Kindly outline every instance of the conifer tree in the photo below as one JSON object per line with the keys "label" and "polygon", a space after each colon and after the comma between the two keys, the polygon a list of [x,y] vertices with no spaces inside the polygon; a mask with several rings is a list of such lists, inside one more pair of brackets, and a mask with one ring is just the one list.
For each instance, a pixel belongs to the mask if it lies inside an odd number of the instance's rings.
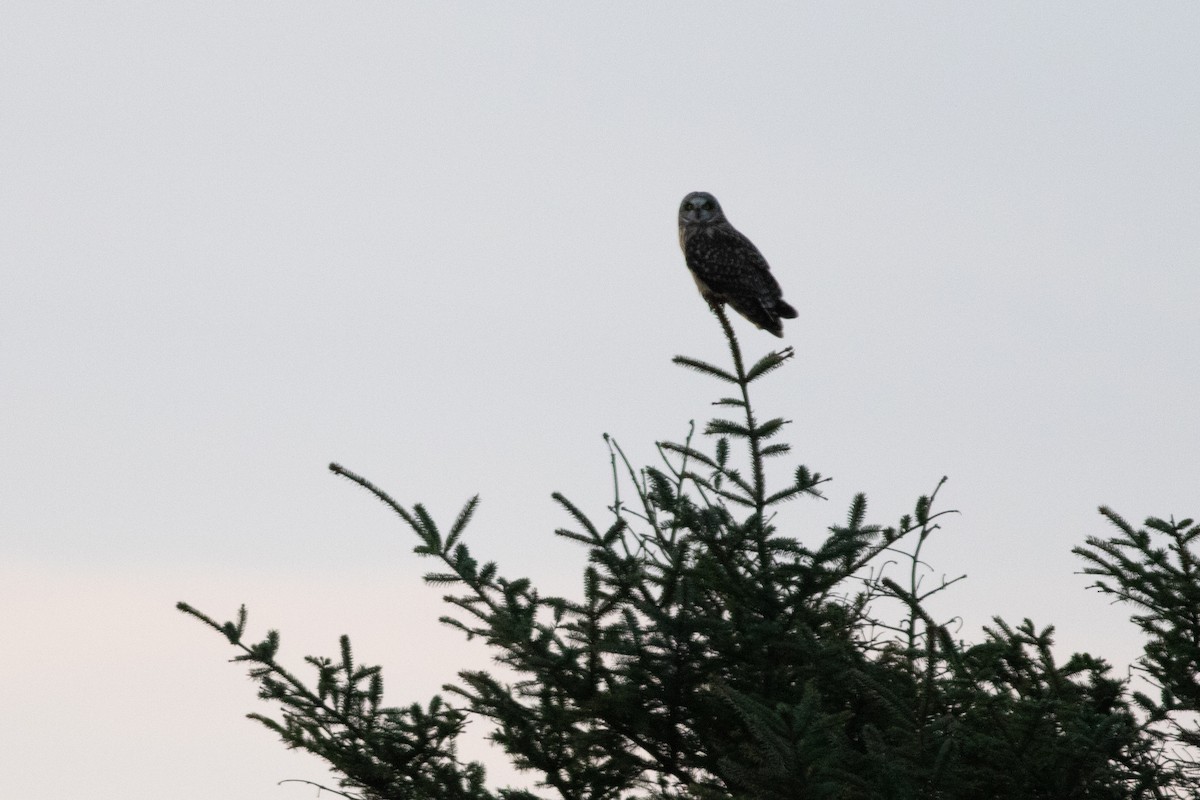
{"label": "conifer tree", "polygon": [[[545,596],[526,578],[505,578],[497,564],[474,559],[464,537],[479,500],[472,497],[448,526],[438,525],[420,503],[407,508],[365,478],[335,463],[329,469],[379,498],[417,537],[416,553],[440,564],[425,580],[448,588],[445,622],[486,644],[518,680],[508,684],[486,671],[462,671],[425,705],[385,706],[381,668],[356,664],[347,636],[336,659],[307,657],[316,682],[307,683],[277,661],[279,634],[246,640],[246,610],[224,624],[181,602],[179,608],[221,633],[248,664],[263,698],[279,705],[278,717],[250,714],[292,747],[310,751],[330,764],[343,797],[383,800],[428,798],[610,800],[621,798],[789,799],[926,798],[1147,798],[1197,796],[1200,778],[1186,751],[1200,744],[1200,732],[1186,717],[1200,708],[1200,580],[1192,547],[1200,526],[1151,519],[1146,525],[1169,540],[1165,551],[1106,509],[1122,536],[1078,548],[1099,588],[1142,609],[1134,619],[1149,638],[1141,668],[1160,691],[1158,700],[1133,690],[1101,659],[1085,654],[1056,657],[1052,628],[995,619],[977,644],[962,643],[925,608],[928,598],[958,580],[922,586],[922,549],[948,512],[934,509],[942,481],[891,526],[868,522],[866,496],[856,495],[843,521],[816,535],[778,530],[776,513],[783,503],[819,497],[826,478],[800,464],[778,488],[768,482],[769,463],[789,455],[782,418],[760,419],[751,402],[751,386],[790,362],[792,349],[768,352],[747,368],[729,320],[716,310],[732,358],[729,368],[680,355],[673,361],[720,384],[719,416],[680,442],[658,442],[661,464],[636,468],[608,436],[615,497],[601,519],[554,493],[570,524],[554,533],[579,544],[587,556],[578,597]],[[469,714],[489,721],[493,740],[514,765],[535,775],[539,791],[487,788],[482,765],[460,761],[454,744]],[[883,564],[899,557],[909,566],[903,583],[888,576]]]}

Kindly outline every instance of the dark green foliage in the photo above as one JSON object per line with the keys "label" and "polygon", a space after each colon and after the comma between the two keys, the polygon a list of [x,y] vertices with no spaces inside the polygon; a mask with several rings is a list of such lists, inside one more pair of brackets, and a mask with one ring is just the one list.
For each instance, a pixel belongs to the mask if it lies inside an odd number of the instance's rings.
{"label": "dark green foliage", "polygon": [[177,607],[225,635],[228,641],[243,652],[233,660],[253,663],[249,675],[259,683],[259,697],[280,704],[283,722],[258,714],[247,715],[277,733],[289,747],[308,750],[328,761],[341,775],[342,788],[361,791],[361,797],[380,798],[432,797],[477,800],[496,797],[483,787],[484,771],[478,764],[460,765],[455,756],[454,739],[462,729],[465,716],[435,696],[425,709],[415,703],[405,709],[381,707],[383,688],[380,667],[355,665],[348,637],[342,636],[340,658],[338,662],[311,656],[304,659],[317,671],[316,688],[310,688],[275,661],[280,636],[272,630],[262,642],[247,644],[242,641],[246,619],[244,606],[239,612],[237,622],[221,624],[182,602]]}
{"label": "dark green foliage", "polygon": [[[934,510],[940,483],[893,526],[869,522],[865,495],[856,495],[844,520],[820,536],[785,535],[774,526],[779,505],[805,496],[818,498],[826,478],[800,465],[782,487],[767,488],[766,459],[787,454],[782,417],[759,421],[750,402],[749,385],[786,364],[792,349],[769,353],[747,369],[727,318],[718,311],[732,354],[732,370],[681,356],[675,362],[737,390],[716,402],[729,415],[706,424],[711,448],[697,443],[694,427],[682,443],[659,442],[662,464],[636,469],[608,437],[615,497],[601,523],[560,494],[552,495],[572,522],[555,533],[586,547],[587,561],[578,597],[542,596],[527,578],[504,578],[495,563],[479,564],[461,538],[479,500],[472,498],[444,534],[421,505],[405,508],[371,482],[335,464],[330,468],[385,502],[418,537],[415,553],[442,562],[426,579],[454,591],[444,599],[458,611],[443,621],[485,642],[518,679],[511,685],[484,671],[463,672],[446,689],[460,704],[452,708],[436,696],[426,707],[384,708],[379,667],[356,666],[345,637],[339,660],[307,659],[318,675],[312,690],[277,663],[278,635],[244,645],[245,614],[223,625],[180,603],[240,649],[263,698],[280,703],[282,720],[251,714],[293,746],[311,751],[330,763],[346,796],[378,799],[532,797],[526,792],[486,789],[481,765],[459,763],[453,745],[468,712],[490,720],[496,745],[551,794],[570,800],[646,797],[773,800],[887,798],[1142,798],[1182,796],[1198,787],[1177,745],[1199,743],[1179,715],[1199,708],[1200,583],[1190,546],[1200,529],[1185,523],[1146,523],[1170,541],[1165,551],[1107,511],[1124,535],[1080,548],[1101,588],[1145,610],[1134,618],[1150,638],[1144,668],[1161,689],[1159,701],[1129,691],[1103,661],[1083,653],[1057,660],[1049,629],[997,620],[977,645],[959,642],[925,609],[925,601],[959,579],[922,587],[921,550],[947,512]],[[908,565],[902,582],[885,575],[887,561]]]}
{"label": "dark green foliage", "polygon": [[1138,669],[1159,697],[1153,698],[1141,691],[1133,693],[1133,702],[1147,716],[1149,733],[1163,746],[1164,756],[1175,772],[1188,777],[1188,786],[1200,787],[1200,764],[1196,757],[1196,748],[1200,748],[1200,725],[1197,721],[1200,699],[1200,557],[1193,548],[1200,537],[1200,525],[1187,518],[1181,521],[1150,518],[1143,523],[1147,529],[1136,529],[1106,506],[1099,510],[1121,533],[1109,540],[1090,536],[1084,545],[1073,550],[1088,563],[1083,573],[1099,577],[1093,587],[1133,606],[1138,610],[1131,618],[1147,637]]}

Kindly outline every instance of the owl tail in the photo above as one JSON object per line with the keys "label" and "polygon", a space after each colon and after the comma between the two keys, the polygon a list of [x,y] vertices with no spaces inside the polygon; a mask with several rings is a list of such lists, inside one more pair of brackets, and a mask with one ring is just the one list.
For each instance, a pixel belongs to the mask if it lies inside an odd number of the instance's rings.
{"label": "owl tail", "polygon": [[740,302],[734,298],[728,298],[729,304],[740,314],[757,327],[767,331],[778,337],[783,337],[781,317],[791,318],[797,315],[796,311],[781,300],[777,300],[775,305],[769,306],[763,300],[756,300],[752,302]]}

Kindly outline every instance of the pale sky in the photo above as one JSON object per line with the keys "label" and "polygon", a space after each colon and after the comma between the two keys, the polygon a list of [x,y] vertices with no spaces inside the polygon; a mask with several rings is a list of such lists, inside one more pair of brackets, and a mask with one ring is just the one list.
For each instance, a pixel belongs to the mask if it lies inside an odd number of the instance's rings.
{"label": "pale sky", "polygon": [[[796,459],[831,477],[829,501],[794,504],[782,518],[789,533],[814,543],[864,490],[876,522],[892,523],[944,475],[943,505],[962,511],[926,549],[937,576],[968,574],[939,607],[971,641],[993,614],[1057,624],[1061,644],[1127,663],[1139,647],[1125,610],[1088,591],[1070,547],[1110,531],[1095,509],[1107,503],[1129,518],[1200,515],[1200,47],[1200,9],[1192,3],[819,4],[95,3],[7,2],[0,9],[0,701],[0,798],[54,800],[291,800],[315,795],[292,777],[333,783],[321,761],[289,751],[242,714],[265,711],[228,644],[172,608],[183,599],[223,619],[247,602],[253,632],[281,628],[285,662],[336,652],[338,635],[350,633],[361,662],[384,664],[390,705],[424,700],[461,667],[486,665],[488,654],[437,623],[440,592],[423,586],[412,535],[367,494],[325,470],[335,460],[448,521],[472,493],[484,501],[466,539],[476,554],[557,592],[573,590],[585,553],[551,533],[568,522],[549,498],[558,489],[601,518],[610,492],[605,431],[641,462],[710,414],[716,386],[669,363],[674,354],[721,360],[721,334],[683,267],[675,211],[687,191],[709,190],[764,253],[800,317],[785,327],[798,359],[758,390],[760,413],[787,417]],[[747,353],[760,354],[779,342],[737,320]]]}

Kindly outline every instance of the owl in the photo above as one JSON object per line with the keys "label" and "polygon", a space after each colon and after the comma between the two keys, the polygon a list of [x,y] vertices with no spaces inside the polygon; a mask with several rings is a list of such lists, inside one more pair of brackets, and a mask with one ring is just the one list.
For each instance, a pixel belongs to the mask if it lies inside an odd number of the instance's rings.
{"label": "owl", "polygon": [[679,236],[686,263],[702,296],[714,308],[726,303],[758,328],[766,330],[778,337],[782,337],[782,318],[796,318],[797,311],[783,300],[780,286],[771,274],[767,263],[754,244],[729,223],[715,197],[705,192],[692,192],[683,199],[679,212]]}

